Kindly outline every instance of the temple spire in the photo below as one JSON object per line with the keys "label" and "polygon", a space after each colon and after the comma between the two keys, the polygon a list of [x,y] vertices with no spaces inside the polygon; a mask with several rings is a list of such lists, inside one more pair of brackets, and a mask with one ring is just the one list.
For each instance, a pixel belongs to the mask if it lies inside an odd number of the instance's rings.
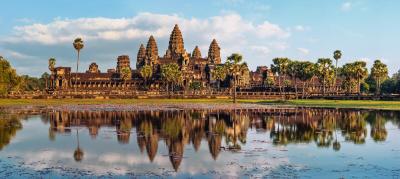
{"label": "temple spire", "polygon": [[148,64],[152,64],[156,63],[156,62],[158,59],[158,48],[155,40],[153,36],[151,35],[149,38],[146,49],[146,61]]}
{"label": "temple spire", "polygon": [[144,66],[145,65],[146,51],[146,50],[143,44],[141,44],[138,52],[137,55],[136,69],[138,69]]}
{"label": "temple spire", "polygon": [[198,46],[196,46],[193,51],[192,56],[194,58],[201,58],[201,54],[200,50]]}
{"label": "temple spire", "polygon": [[214,39],[213,39],[210,45],[208,53],[208,61],[212,63],[219,64],[221,63],[220,50],[220,48],[216,40]]}
{"label": "temple spire", "polygon": [[176,23],[170,36],[170,37],[168,49],[169,50],[166,50],[170,52],[172,56],[178,56],[185,53],[183,37],[178,25]]}

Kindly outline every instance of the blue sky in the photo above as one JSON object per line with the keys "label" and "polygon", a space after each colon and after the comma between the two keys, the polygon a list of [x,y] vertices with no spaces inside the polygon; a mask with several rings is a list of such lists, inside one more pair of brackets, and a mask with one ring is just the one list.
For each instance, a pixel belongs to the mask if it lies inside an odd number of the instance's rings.
{"label": "blue sky", "polygon": [[294,59],[315,61],[320,57],[331,57],[334,50],[339,49],[343,51],[343,58],[339,64],[360,59],[365,60],[371,65],[375,59],[380,59],[388,64],[391,74],[400,69],[399,63],[400,29],[399,16],[400,1],[392,0],[379,1],[367,0],[334,0],[330,1],[306,0],[281,1],[277,0],[205,0],[199,1],[171,0],[135,1],[121,0],[117,1],[101,0],[93,1],[63,0],[54,1],[46,0],[29,1],[25,0],[3,1],[0,13],[0,55],[9,59],[19,73],[37,76],[47,70],[47,58],[56,57],[58,66],[73,66],[75,62],[75,53],[71,43],[75,37],[83,37],[86,45],[82,52],[81,71],[86,70],[91,62],[96,61],[102,71],[116,66],[116,56],[124,54],[131,56],[131,66],[134,67],[138,48],[141,43],[146,43],[149,35],[155,35],[159,48],[159,54],[163,55],[168,44],[168,37],[175,23],[179,24],[183,34],[186,50],[191,53],[195,45],[199,45],[203,56],[207,55],[208,47],[212,38],[216,38],[222,48],[222,59],[234,52],[242,53],[252,69],[259,65],[270,65],[272,58],[284,56]]}

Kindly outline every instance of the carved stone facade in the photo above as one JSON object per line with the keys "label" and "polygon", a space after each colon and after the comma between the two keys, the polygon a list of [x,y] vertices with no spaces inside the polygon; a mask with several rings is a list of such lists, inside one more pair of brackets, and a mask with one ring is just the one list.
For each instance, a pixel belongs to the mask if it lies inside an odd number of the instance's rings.
{"label": "carved stone facade", "polygon": [[[212,72],[215,67],[221,64],[220,48],[216,40],[212,40],[208,53],[208,57],[203,57],[198,46],[195,47],[192,54],[188,53],[185,48],[183,37],[178,25],[175,25],[171,33],[167,50],[163,56],[159,56],[159,51],[156,40],[151,34],[145,47],[142,43],[137,52],[136,70],[132,70],[130,66],[130,60],[129,56],[125,55],[118,56],[117,61],[116,69],[108,69],[106,73],[101,73],[97,64],[93,62],[85,73],[72,73],[70,67],[59,67],[52,70],[52,78],[55,85],[48,87],[52,90],[69,89],[79,88],[77,89],[111,89],[124,87],[125,90],[135,90],[144,86],[144,80],[141,76],[140,71],[142,67],[146,65],[151,66],[152,72],[151,78],[145,81],[153,88],[158,89],[166,83],[161,76],[161,66],[167,64],[173,63],[178,64],[182,74],[183,80],[181,86],[188,87],[191,83],[196,82],[200,83],[202,87],[210,86],[216,81],[212,79]],[[131,78],[127,79],[122,79],[126,74],[122,74],[125,67],[130,69]]]}
{"label": "carved stone facade", "polygon": [[192,58],[201,58],[202,57],[201,54],[200,50],[198,46],[196,46],[192,53]]}
{"label": "carved stone facade", "polygon": [[216,40],[214,39],[213,39],[210,45],[208,53],[208,61],[212,62],[210,63],[214,63],[218,64],[221,63],[220,50],[220,48]]}
{"label": "carved stone facade", "polygon": [[98,66],[96,63],[91,63],[89,67],[89,70],[85,72],[90,73],[100,73],[100,69],[99,71]]}
{"label": "carved stone facade", "polygon": [[120,55],[122,56],[118,56],[117,60],[117,64],[116,71],[117,73],[121,73],[121,72],[123,68],[127,68],[131,69],[130,65],[130,61],[129,56],[125,55]]}

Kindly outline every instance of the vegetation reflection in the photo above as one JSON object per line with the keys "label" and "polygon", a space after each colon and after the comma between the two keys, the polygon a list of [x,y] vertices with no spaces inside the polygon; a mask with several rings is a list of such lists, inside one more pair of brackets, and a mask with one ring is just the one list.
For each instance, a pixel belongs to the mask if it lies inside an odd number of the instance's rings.
{"label": "vegetation reflection", "polygon": [[[297,108],[292,109],[232,110],[221,111],[217,110],[186,110],[156,111],[118,111],[53,111],[42,114],[42,121],[50,125],[49,132],[49,140],[56,141],[59,134],[70,133],[76,128],[76,148],[73,152],[73,158],[78,162],[84,160],[84,152],[80,145],[79,134],[86,128],[92,140],[96,140],[101,127],[115,128],[116,141],[122,146],[134,141],[131,136],[136,134],[136,141],[141,153],[146,153],[150,162],[155,161],[160,145],[166,146],[172,166],[176,172],[183,161],[185,148],[192,147],[195,151],[199,150],[202,142],[206,142],[212,159],[217,160],[222,151],[229,152],[239,152],[245,144],[249,128],[268,135],[273,145],[279,146],[301,143],[313,144],[317,147],[331,149],[335,151],[339,151],[343,142],[358,144],[364,144],[369,136],[374,142],[381,142],[387,140],[388,134],[386,123],[390,122],[400,127],[400,111],[379,111],[335,109]],[[18,115],[1,115],[0,126],[0,149],[4,148],[22,127],[21,119],[25,118]]]}

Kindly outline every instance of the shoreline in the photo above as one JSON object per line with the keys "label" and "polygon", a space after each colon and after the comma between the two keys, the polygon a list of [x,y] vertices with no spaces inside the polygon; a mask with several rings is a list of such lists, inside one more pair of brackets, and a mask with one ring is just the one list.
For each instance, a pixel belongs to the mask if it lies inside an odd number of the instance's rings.
{"label": "shoreline", "polygon": [[128,108],[139,109],[140,107],[153,108],[155,110],[159,108],[172,108],[195,109],[233,109],[238,108],[242,109],[249,108],[282,108],[305,107],[330,108],[368,109],[383,110],[400,110],[400,101],[382,101],[360,100],[326,100],[320,99],[314,100],[289,100],[285,101],[277,100],[266,100],[244,99],[239,99],[237,104],[233,104],[231,99],[106,99],[108,100],[100,99],[0,99],[0,107],[4,108],[25,107],[51,107],[74,106],[74,108],[88,106],[92,106],[89,108],[101,109],[108,106],[108,107],[113,106],[112,108]]}

